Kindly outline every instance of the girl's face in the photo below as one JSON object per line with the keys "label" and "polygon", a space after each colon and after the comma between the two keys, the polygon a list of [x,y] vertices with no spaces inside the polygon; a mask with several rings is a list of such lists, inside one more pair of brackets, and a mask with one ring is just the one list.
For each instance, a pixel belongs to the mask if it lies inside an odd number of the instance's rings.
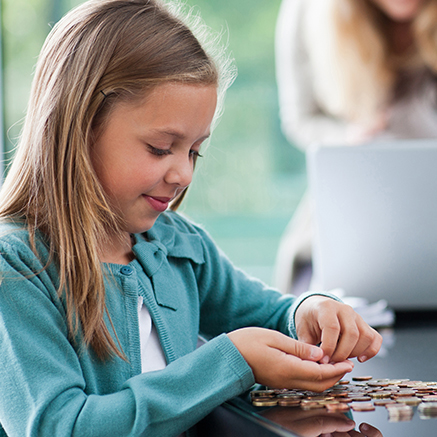
{"label": "girl's face", "polygon": [[217,102],[217,91],[215,86],[205,86],[167,83],[155,87],[141,103],[120,103],[114,107],[91,149],[91,157],[94,169],[112,205],[121,216],[125,223],[125,231],[131,233],[144,232],[152,227],[160,213],[166,210],[170,202],[188,186],[192,179],[194,159],[199,152],[202,142],[208,137]]}
{"label": "girl's face", "polygon": [[395,21],[402,22],[409,22],[415,18],[422,7],[426,0],[372,0],[388,17]]}

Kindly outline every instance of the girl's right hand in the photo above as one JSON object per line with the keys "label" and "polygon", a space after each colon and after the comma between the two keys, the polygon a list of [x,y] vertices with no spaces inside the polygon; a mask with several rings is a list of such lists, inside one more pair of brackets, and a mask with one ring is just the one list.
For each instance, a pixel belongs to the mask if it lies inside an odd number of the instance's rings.
{"label": "girl's right hand", "polygon": [[317,392],[321,392],[331,387],[347,373],[353,370],[353,363],[348,360],[331,364],[321,364],[317,362],[322,359],[324,353],[319,347],[297,341],[277,331],[261,328],[243,328],[227,333],[229,337],[253,371],[256,382],[263,385],[276,388],[301,389]]}

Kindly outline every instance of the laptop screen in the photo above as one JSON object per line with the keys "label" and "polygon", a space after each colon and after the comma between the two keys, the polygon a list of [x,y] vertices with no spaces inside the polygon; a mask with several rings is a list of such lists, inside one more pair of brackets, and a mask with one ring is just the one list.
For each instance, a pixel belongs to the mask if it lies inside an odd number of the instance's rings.
{"label": "laptop screen", "polygon": [[307,154],[307,161],[310,195],[312,200],[314,233],[313,244],[313,289],[325,289],[342,288],[348,296],[364,297],[372,302],[384,298],[393,309],[429,309],[437,305],[437,140],[401,140],[353,147],[312,147]]}

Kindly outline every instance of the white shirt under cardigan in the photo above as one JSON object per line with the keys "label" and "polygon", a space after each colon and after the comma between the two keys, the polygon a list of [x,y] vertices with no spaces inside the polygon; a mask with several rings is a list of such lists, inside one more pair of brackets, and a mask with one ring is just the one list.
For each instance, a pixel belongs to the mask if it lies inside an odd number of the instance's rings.
{"label": "white shirt under cardigan", "polygon": [[143,303],[143,299],[140,295],[138,298],[138,315],[140,335],[141,357],[141,365],[142,373],[164,369],[167,365],[165,356],[159,340],[158,334],[155,325],[154,325],[147,307]]}
{"label": "white shirt under cardigan", "polygon": [[[138,314],[140,337],[141,359],[141,367],[142,373],[164,369],[167,365],[165,355],[161,346],[157,330],[152,320],[149,312],[147,308],[143,303],[143,299],[140,295],[138,298]],[[183,437],[187,434],[183,433],[177,437]]]}

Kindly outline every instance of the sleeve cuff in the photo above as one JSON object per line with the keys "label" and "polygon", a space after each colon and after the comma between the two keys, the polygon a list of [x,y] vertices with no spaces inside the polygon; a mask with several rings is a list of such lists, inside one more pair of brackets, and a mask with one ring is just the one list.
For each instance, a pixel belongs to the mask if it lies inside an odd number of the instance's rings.
{"label": "sleeve cuff", "polygon": [[223,334],[218,337],[220,340],[217,345],[220,352],[223,356],[226,356],[228,365],[233,371],[239,379],[241,386],[241,391],[243,392],[249,388],[255,383],[255,379],[252,371],[250,367],[235,345],[233,343],[226,334]]}
{"label": "sleeve cuff", "polygon": [[308,298],[314,296],[322,296],[330,298],[335,300],[339,302],[342,302],[340,298],[330,293],[326,292],[306,292],[299,296],[295,301],[292,306],[290,310],[289,329],[289,334],[292,338],[297,339],[296,327],[295,322],[295,315],[297,310],[302,303],[304,301]]}

